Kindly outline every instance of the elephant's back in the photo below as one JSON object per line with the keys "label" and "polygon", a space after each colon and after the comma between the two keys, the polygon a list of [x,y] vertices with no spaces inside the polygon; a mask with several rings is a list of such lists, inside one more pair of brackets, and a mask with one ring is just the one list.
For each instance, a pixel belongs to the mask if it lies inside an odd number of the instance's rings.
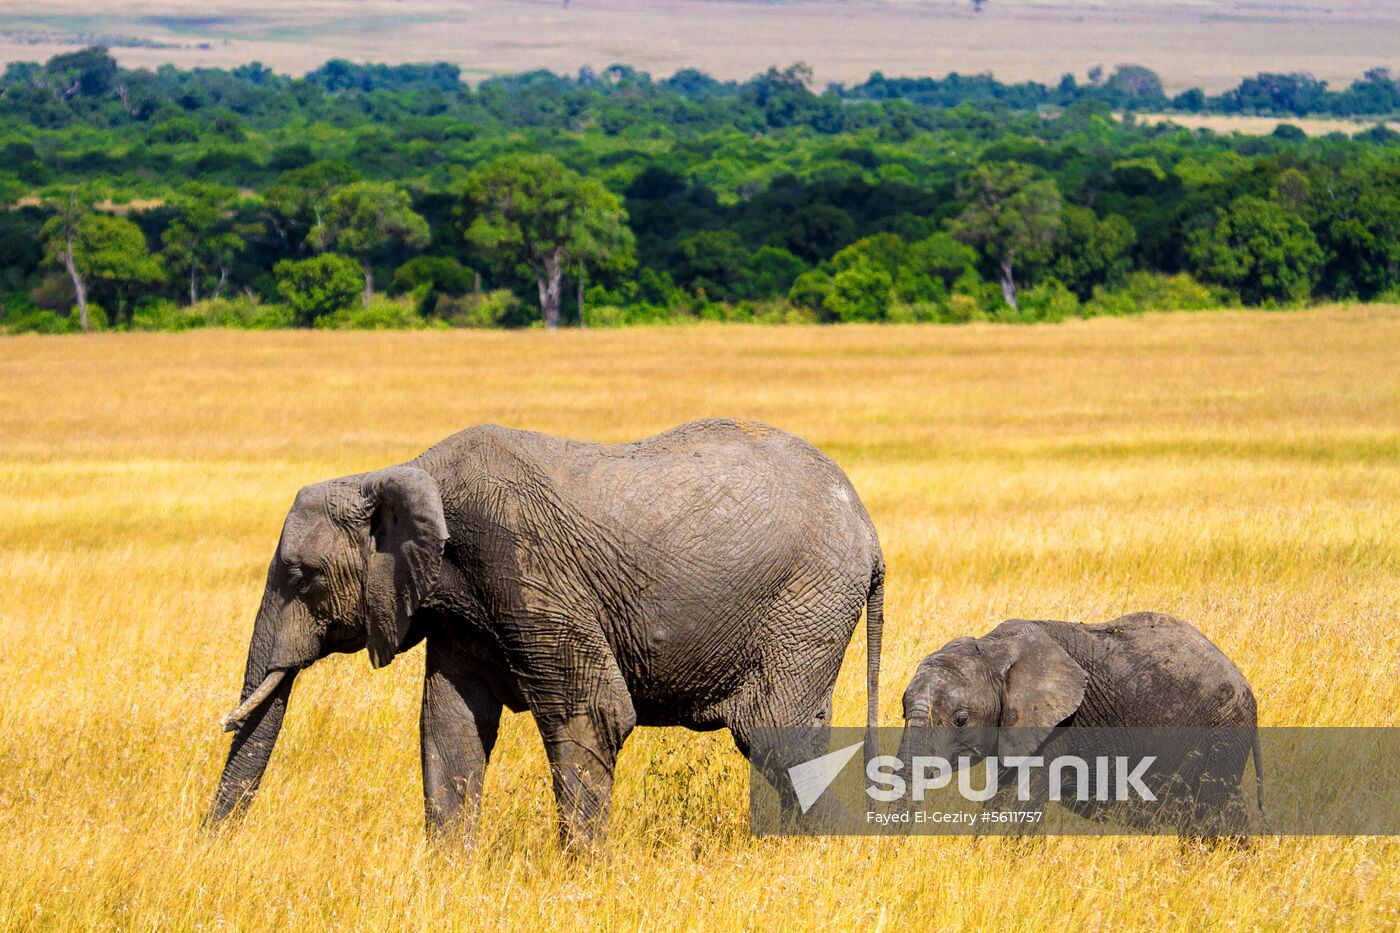
{"label": "elephant's back", "polygon": [[798,491],[820,493],[833,477],[846,478],[839,466],[812,444],[796,436],[761,422],[723,418],[712,418],[688,422],[647,438],[631,442],[597,446],[596,455],[606,459],[624,459],[639,463],[654,463],[658,469],[668,469],[672,463],[699,460],[701,470],[727,466],[746,471],[782,476]]}
{"label": "elephant's back", "polygon": [[671,599],[714,600],[713,580],[770,588],[775,576],[849,569],[866,583],[883,561],[873,523],[842,469],[811,444],[768,425],[724,419],[689,422],[643,440],[605,445],[485,424],[465,430],[440,443],[419,458],[440,479],[449,513],[460,503],[489,517],[491,525],[524,549],[532,541],[612,561],[626,587],[663,593]]}
{"label": "elephant's back", "polygon": [[825,549],[833,559],[847,560],[851,549],[871,551],[872,559],[878,559],[878,545],[867,512],[843,471],[814,446],[786,432],[756,422],[710,419],[688,423],[638,442],[574,448],[555,473],[559,486],[591,504],[591,512],[622,534],[639,537],[663,548],[707,553],[710,560],[725,563],[800,559]]}
{"label": "elephant's back", "polygon": [[1257,711],[1254,695],[1243,673],[1226,654],[1196,627],[1165,613],[1138,612],[1099,624],[1081,625],[1059,624],[1064,627],[1050,633],[1090,671],[1089,693],[1101,693],[1116,716],[1128,715],[1132,720],[1121,725],[1164,726],[1255,725]]}

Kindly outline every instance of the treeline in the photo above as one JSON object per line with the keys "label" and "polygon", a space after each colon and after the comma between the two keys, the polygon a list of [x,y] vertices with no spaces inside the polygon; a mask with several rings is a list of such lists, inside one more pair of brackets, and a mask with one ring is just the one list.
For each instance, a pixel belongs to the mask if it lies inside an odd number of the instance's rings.
{"label": "treeline", "polygon": [[688,71],[660,81],[622,66],[569,79],[539,72],[465,85],[453,65],[363,66],[334,61],[298,80],[260,68],[128,71],[99,48],[7,68],[0,89],[0,261],[0,298],[9,330],[201,326],[524,326],[533,322],[606,324],[693,319],[800,321],[1032,321],[1235,303],[1282,306],[1320,299],[1391,299],[1400,287],[1400,136],[1386,129],[1312,139],[1286,124],[1269,137],[1226,136],[1115,119],[1113,93],[1150,94],[1150,76],[1128,67],[1091,78],[1084,96],[1048,110],[996,99],[948,106],[909,87],[895,95],[878,75],[859,87],[814,93],[806,68],[773,69],[739,85]]}
{"label": "treeline", "polygon": [[1056,86],[1032,82],[1004,84],[987,75],[965,76],[953,74],[943,78],[888,78],[876,72],[866,82],[847,88],[833,86],[833,93],[851,100],[902,100],[939,107],[954,107],[964,103],[995,104],[1017,109],[1064,107],[1083,101],[1103,102],[1121,110],[1277,116],[1386,117],[1400,114],[1400,81],[1386,68],[1371,69],[1345,89],[1335,91],[1308,73],[1262,73],[1243,80],[1236,88],[1212,97],[1196,87],[1170,96],[1165,93],[1159,76],[1143,66],[1123,65],[1106,74],[1101,68],[1090,69],[1087,84],[1067,73]]}
{"label": "treeline", "polygon": [[907,111],[879,106],[897,100],[924,107],[951,108],[969,104],[982,109],[1040,110],[1093,102],[1121,110],[1290,116],[1389,117],[1400,115],[1400,80],[1385,67],[1374,68],[1340,91],[1304,72],[1257,74],[1218,96],[1194,89],[1168,96],[1157,73],[1138,65],[1091,68],[1084,80],[1067,73],[1056,83],[1003,83],[988,74],[933,77],[888,77],[878,72],[856,85],[829,84],[821,94],[811,90],[811,71],[800,65],[769,71],[746,82],[722,81],[690,68],[663,79],[617,64],[600,73],[584,68],[574,78],[543,71],[488,78],[473,89],[462,81],[459,67],[447,63],[388,65],[333,60],[299,79],[277,74],[257,63],[228,70],[161,67],[154,71],[121,69],[102,47],[56,56],[47,63],[11,62],[0,77],[0,115],[44,127],[162,122],[193,110],[224,111],[256,126],[271,127],[296,117],[326,121],[385,113],[493,121],[512,126],[581,127],[596,124],[616,131],[631,125],[669,123],[690,128],[757,130],[801,125],[823,133],[838,133],[898,121]]}

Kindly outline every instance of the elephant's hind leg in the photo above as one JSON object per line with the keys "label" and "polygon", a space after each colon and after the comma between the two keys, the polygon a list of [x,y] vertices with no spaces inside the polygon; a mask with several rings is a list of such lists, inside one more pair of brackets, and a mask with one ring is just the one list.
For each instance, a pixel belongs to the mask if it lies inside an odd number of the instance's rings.
{"label": "elephant's hind leg", "polygon": [[429,832],[436,834],[459,825],[468,833],[473,832],[478,817],[485,769],[497,736],[502,705],[482,679],[470,671],[468,657],[456,646],[442,639],[428,639],[420,731],[425,820]]}
{"label": "elephant's hind leg", "polygon": [[544,743],[561,822],[561,836],[565,844],[592,844],[604,834],[608,819],[616,759],[637,718],[629,691],[614,658],[599,634],[575,630],[564,641],[558,660],[559,669],[549,671],[537,681],[550,689],[537,689],[529,700]]}
{"label": "elephant's hind leg", "polygon": [[801,588],[795,588],[792,597],[779,603],[764,622],[771,645],[741,691],[729,703],[723,718],[739,749],[777,792],[785,819],[825,820],[831,802],[824,797],[802,814],[788,769],[829,752],[833,691],[844,653],[863,610],[864,593],[855,589],[824,604],[812,605]]}

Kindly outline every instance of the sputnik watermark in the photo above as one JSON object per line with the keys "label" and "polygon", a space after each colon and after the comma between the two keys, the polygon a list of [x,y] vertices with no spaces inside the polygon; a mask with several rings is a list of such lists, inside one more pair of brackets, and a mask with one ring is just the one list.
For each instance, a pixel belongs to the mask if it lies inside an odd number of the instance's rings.
{"label": "sputnik watermark", "polygon": [[[1121,802],[1132,800],[1155,801],[1159,798],[1142,780],[1157,758],[1151,754],[1134,760],[1127,756],[1095,756],[1092,763],[1076,755],[1061,755],[1047,762],[1044,756],[993,756],[983,759],[982,787],[975,787],[975,759],[965,755],[952,760],[936,756],[914,756],[908,763],[909,779],[904,776],[906,762],[893,755],[879,755],[866,762],[866,795],[872,800],[889,803],[907,799],[923,803],[928,792],[948,788],[955,777],[960,798],[974,802],[991,801],[1001,792],[1003,776],[1014,772],[1015,799],[1020,802],[1032,801],[1032,780],[1035,769],[1043,769],[1047,778],[1047,800],[1057,802],[1066,799],[1065,787],[1071,788],[1070,796],[1078,801]],[[857,743],[788,768],[788,776],[803,814],[809,811],[863,746]]]}
{"label": "sputnik watermark", "polygon": [[937,729],[761,729],[752,744],[750,830],[756,834],[1050,834],[1239,836],[1255,834],[1302,835],[1400,835],[1400,728],[1063,728],[1049,729],[998,729],[977,733]]}
{"label": "sputnik watermark", "polygon": [[955,763],[937,756],[914,756],[909,763],[910,780],[906,781],[902,774],[905,763],[895,756],[883,755],[871,759],[865,770],[870,782],[865,791],[871,799],[888,803],[904,799],[907,793],[915,802],[924,802],[927,793],[949,787],[956,771],[958,794],[965,800],[976,802],[990,801],[999,795],[1003,776],[1014,771],[1016,801],[1032,801],[1032,779],[1036,769],[1043,769],[1047,777],[1047,800],[1057,802],[1067,799],[1066,786],[1072,789],[1068,796],[1080,801],[1123,802],[1132,800],[1157,801],[1157,795],[1141,780],[1158,758],[1152,754],[1134,760],[1128,756],[1095,756],[1092,763],[1074,755],[1062,755],[1047,761],[1044,756],[992,756],[984,759],[984,776],[981,788],[975,787],[974,759],[968,756],[958,757]]}

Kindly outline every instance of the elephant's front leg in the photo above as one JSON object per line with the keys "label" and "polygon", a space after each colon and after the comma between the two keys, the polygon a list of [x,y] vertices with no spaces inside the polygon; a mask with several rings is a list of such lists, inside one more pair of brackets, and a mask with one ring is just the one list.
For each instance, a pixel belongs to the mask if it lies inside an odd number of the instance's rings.
{"label": "elephant's front leg", "polygon": [[436,834],[457,826],[471,834],[478,818],[485,769],[497,736],[502,705],[480,677],[471,672],[469,657],[456,645],[441,638],[429,638],[420,728],[425,820],[428,832]]}

